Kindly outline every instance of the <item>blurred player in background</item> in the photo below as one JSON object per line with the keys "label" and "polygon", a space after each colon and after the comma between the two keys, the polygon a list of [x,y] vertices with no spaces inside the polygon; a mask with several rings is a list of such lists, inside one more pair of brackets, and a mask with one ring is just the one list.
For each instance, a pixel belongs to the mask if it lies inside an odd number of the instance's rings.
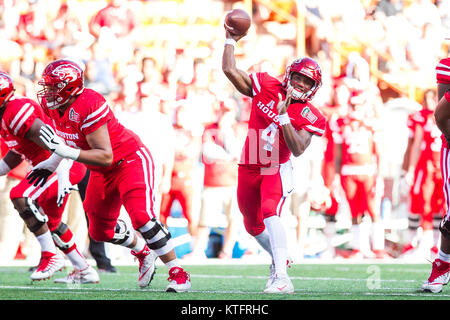
{"label": "blurred player in background", "polygon": [[[353,257],[378,258],[384,257],[384,228],[381,220],[380,207],[377,198],[377,186],[380,161],[376,138],[376,128],[366,119],[370,118],[370,101],[367,100],[365,92],[360,90],[353,90],[350,97],[350,107],[347,115],[337,120],[337,130],[333,134],[335,145],[336,172],[340,174],[342,187],[349,205],[352,219],[351,231],[353,238]],[[372,220],[373,232],[372,251],[369,238],[371,231],[363,229],[362,219],[367,212]]]}
{"label": "blurred player in background", "polygon": [[[155,260],[159,256],[169,269],[169,284],[166,291],[173,292],[186,291],[190,289],[190,276],[181,266],[176,256],[170,234],[157,219],[153,210],[154,200],[154,167],[150,151],[145,147],[138,136],[120,124],[102,95],[93,90],[84,87],[83,69],[76,63],[70,60],[57,60],[48,64],[44,70],[40,84],[43,88],[38,93],[39,102],[55,124],[56,131],[49,126],[41,127],[40,138],[54,155],[84,163],[90,170],[90,176],[83,206],[89,218],[89,233],[94,240],[111,242],[131,249],[131,253],[139,259],[139,276],[138,283],[141,288],[149,285],[155,272]],[[122,203],[130,216],[132,227],[119,218]],[[46,164],[50,164],[55,161],[53,156]],[[36,173],[33,177],[39,179],[40,175]],[[134,230],[138,230],[142,237],[138,236]]]}
{"label": "blurred player in background", "polygon": [[197,238],[190,256],[204,258],[209,238],[210,228],[216,228],[220,227],[223,220],[221,215],[225,215],[227,224],[224,232],[222,247],[218,255],[219,258],[232,258],[233,250],[240,227],[240,223],[241,215],[238,208],[236,196],[237,176],[236,166],[238,162],[242,143],[238,131],[238,124],[236,121],[236,107],[233,105],[228,105],[222,102],[217,121],[206,126],[202,138],[202,159],[205,169],[200,216],[199,221]]}
{"label": "blurred player in background", "polygon": [[48,178],[47,182],[39,186],[34,186],[24,179],[10,191],[10,197],[16,209],[28,228],[36,237],[41,247],[41,258],[38,266],[31,275],[32,280],[39,280],[48,279],[64,267],[64,258],[57,252],[57,247],[66,254],[74,267],[74,271],[65,278],[55,280],[55,282],[68,283],[96,283],[100,280],[97,272],[90,266],[84,257],[78,250],[72,233],[68,226],[61,221],[62,216],[67,200],[67,196],[71,191],[77,189],[73,186],[81,181],[87,171],[84,165],[60,158],[58,164],[53,167],[51,172],[40,167],[41,163],[46,161],[51,155],[39,138],[39,129],[50,121],[41,108],[35,101],[24,97],[14,97],[14,86],[12,80],[8,74],[0,72],[0,108],[1,124],[0,133],[9,149],[8,153],[0,160],[0,175],[4,175],[16,167],[25,159],[44,175]]}
{"label": "blurred player in background", "polygon": [[188,222],[188,231],[191,237],[195,238],[197,234],[197,223],[193,219],[194,182],[194,174],[196,165],[200,156],[201,146],[201,138],[194,135],[190,127],[188,111],[185,105],[181,105],[176,109],[175,116],[175,124],[173,125],[174,133],[175,153],[170,186],[170,190],[163,194],[161,200],[160,221],[167,226],[167,219],[170,215],[172,206],[175,200],[179,201],[183,215]]}
{"label": "blurred player in background", "polygon": [[[408,126],[410,130],[410,137],[404,160],[403,167],[407,169],[405,172],[405,180],[410,186],[410,213],[408,219],[408,243],[405,248],[402,257],[406,257],[417,254],[426,257],[430,257],[431,251],[437,244],[439,233],[437,229],[439,224],[435,220],[441,221],[443,213],[444,198],[442,188],[443,182],[440,167],[440,152],[442,144],[440,136],[440,132],[434,120],[434,113],[436,106],[436,94],[435,90],[429,90],[424,93],[423,105],[423,109],[414,113],[408,117]],[[422,230],[422,235],[417,234],[420,226]]]}
{"label": "blurred player in background", "polygon": [[339,179],[339,175],[336,171],[335,164],[335,143],[332,134],[338,130],[337,124],[337,120],[347,114],[349,106],[350,91],[343,81],[344,75],[333,79],[333,86],[329,103],[321,108],[327,119],[325,133],[323,137],[326,141],[322,164],[322,174],[324,185],[328,190],[329,197],[326,204],[324,212],[326,223],[324,229],[324,233],[327,239],[327,247],[325,257],[335,257],[335,249],[331,242],[336,233],[336,218],[341,200],[339,196],[339,192],[341,188]]}
{"label": "blurred player in background", "polygon": [[265,73],[255,73],[249,74],[237,68],[234,53],[235,43],[245,35],[236,36],[227,31],[222,61],[222,69],[226,76],[240,93],[252,98],[252,109],[249,120],[248,131],[239,166],[237,194],[239,207],[243,215],[245,228],[272,257],[271,273],[264,292],[269,293],[294,293],[294,287],[287,273],[288,250],[286,232],[280,218],[284,201],[292,192],[294,187],[292,162],[288,160],[292,154],[297,157],[303,153],[310,143],[313,135],[323,136],[325,128],[325,118],[316,108],[309,103],[321,85],[321,69],[315,61],[309,58],[299,58],[287,67],[283,83]]}
{"label": "blurred player in background", "polygon": [[443,179],[443,191],[445,198],[445,207],[446,213],[440,224],[441,239],[440,246],[437,257],[432,264],[431,274],[421,287],[423,291],[437,293],[442,291],[443,285],[446,285],[450,279],[450,212],[449,208],[450,194],[450,178],[449,174],[450,164],[450,89],[450,58],[441,59],[436,68],[437,88],[437,93],[439,101],[434,113],[436,124],[442,133],[441,138],[442,142],[441,157],[441,171]]}

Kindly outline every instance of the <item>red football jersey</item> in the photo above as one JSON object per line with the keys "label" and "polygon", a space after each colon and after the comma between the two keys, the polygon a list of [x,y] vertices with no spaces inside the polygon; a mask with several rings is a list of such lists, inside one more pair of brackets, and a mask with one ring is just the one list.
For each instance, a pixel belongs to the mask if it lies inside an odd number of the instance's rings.
{"label": "red football jersey", "polygon": [[424,135],[420,147],[420,155],[418,165],[423,164],[423,161],[432,160],[437,166],[440,161],[440,150],[442,146],[441,133],[434,120],[434,111],[427,109],[421,109],[421,110],[411,114],[408,117],[408,121],[407,123],[411,139],[414,135],[417,127],[418,126],[422,127]]}
{"label": "red football jersey", "polygon": [[423,111],[427,109],[423,109],[416,112],[409,114],[407,118],[407,127],[409,130],[409,138],[413,138],[415,133],[416,127],[418,125],[423,126],[426,121],[427,114]]}
{"label": "red football jersey", "polygon": [[333,134],[334,141],[338,144],[342,144],[342,166],[341,175],[362,174],[374,174],[376,169],[376,156],[375,131],[372,126],[369,125],[362,120],[349,116],[337,119],[337,129]]}
{"label": "red football jersey", "polygon": [[[291,153],[285,141],[278,118],[277,105],[279,101],[279,92],[285,100],[286,93],[280,81],[266,73],[252,73],[250,77],[252,81],[253,96],[252,101],[252,108],[248,125],[248,132],[244,147],[241,156],[241,164],[270,167],[283,163],[289,160]],[[292,126],[297,130],[303,129],[313,134],[320,136],[324,135],[326,121],[321,112],[311,104],[307,102],[303,103],[296,102],[290,105],[287,112],[291,120]]]}
{"label": "red football jersey", "polygon": [[441,136],[441,132],[437,126],[434,120],[433,111],[428,110],[427,117],[425,123],[423,123],[423,137],[422,142],[420,148],[420,156],[418,161],[418,165],[430,161],[437,168],[440,164],[440,152],[442,145]]}
{"label": "red football jersey", "polygon": [[95,131],[107,123],[107,126],[113,152],[113,164],[109,167],[86,165],[87,168],[93,171],[105,173],[115,166],[121,160],[127,156],[136,152],[143,144],[138,136],[130,130],[124,127],[117,119],[103,96],[95,91],[87,88],[84,90],[62,116],[59,113],[58,109],[53,110],[45,109],[48,114],[53,121],[57,133],[66,143],[69,146],[85,150],[91,149],[86,139],[87,135]]}
{"label": "red football jersey", "polygon": [[[218,159],[210,160],[202,153],[202,161],[204,165],[204,186],[213,187],[234,186],[237,182],[237,172],[236,167],[237,161],[232,160]],[[213,123],[206,126],[205,127],[202,138],[203,143],[214,143],[224,149],[226,148],[224,132],[219,129],[218,123]]]}
{"label": "red football jersey", "polygon": [[[441,59],[436,67],[436,75],[437,83],[448,84],[450,84],[450,58],[443,58],[445,59]],[[447,141],[444,136],[443,134],[441,135],[442,147],[449,148]]]}
{"label": "red football jersey", "polygon": [[4,112],[1,123],[0,133],[9,149],[21,155],[22,159],[26,160],[34,166],[40,162],[47,159],[50,155],[50,152],[42,148],[30,140],[26,139],[25,135],[31,127],[34,122],[37,118],[41,119],[44,123],[49,123],[49,120],[38,103],[30,99],[24,97],[10,100]]}

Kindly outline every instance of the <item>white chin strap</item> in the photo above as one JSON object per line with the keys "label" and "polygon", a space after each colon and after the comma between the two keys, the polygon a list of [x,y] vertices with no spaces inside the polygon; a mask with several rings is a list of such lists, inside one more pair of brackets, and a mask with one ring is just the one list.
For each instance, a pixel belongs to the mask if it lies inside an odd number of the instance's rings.
{"label": "white chin strap", "polygon": [[290,81],[288,81],[287,85],[287,89],[293,88],[292,89],[292,97],[296,100],[308,100],[308,96],[310,95],[311,90],[307,92],[303,92],[299,90],[294,88],[290,83]]}
{"label": "white chin strap", "polygon": [[59,107],[61,105],[55,102],[49,103],[51,102],[47,102],[47,108],[53,110]]}

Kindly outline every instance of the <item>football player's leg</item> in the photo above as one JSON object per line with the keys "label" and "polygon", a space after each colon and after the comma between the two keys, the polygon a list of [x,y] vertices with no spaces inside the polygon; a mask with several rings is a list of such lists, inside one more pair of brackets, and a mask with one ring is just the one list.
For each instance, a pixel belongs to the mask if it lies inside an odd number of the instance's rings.
{"label": "football player's leg", "polygon": [[341,175],[341,182],[342,186],[350,211],[352,223],[350,231],[351,231],[352,238],[351,245],[353,250],[352,257],[356,257],[361,256],[361,252],[364,248],[364,245],[366,237],[362,228],[361,222],[362,218],[361,205],[361,199],[358,198],[358,182],[355,176],[347,175]]}
{"label": "football player's leg", "polygon": [[433,178],[430,171],[426,170],[423,182],[420,189],[423,197],[422,227],[423,231],[422,236],[418,248],[418,252],[423,256],[427,258],[431,258],[431,250],[433,246],[434,242],[433,229],[433,207],[432,203],[435,186]]}
{"label": "football player's leg", "polygon": [[155,198],[153,193],[154,185],[154,167],[150,152],[145,148],[141,148],[137,153],[136,161],[133,161],[121,168],[121,182],[118,186],[121,198],[124,206],[129,215],[134,228],[140,232],[155,258],[158,256],[169,269],[169,284],[165,291],[174,292],[181,292],[190,290],[191,285],[189,273],[182,268],[179,260],[176,255],[170,233],[156,217],[154,211]]}
{"label": "football player's leg", "polygon": [[407,243],[403,253],[407,256],[416,249],[419,243],[419,238],[420,234],[423,215],[424,201],[423,194],[420,187],[422,184],[424,173],[422,169],[416,168],[414,175],[413,183],[411,186],[409,194],[409,205],[408,222]]}
{"label": "football player's leg", "polygon": [[[42,210],[48,216],[48,220],[47,224],[52,236],[53,241],[58,248],[67,256],[76,270],[87,270],[90,266],[83,255],[78,251],[73,234],[67,225],[61,222],[67,199],[64,202],[61,206],[57,207],[57,195],[58,191],[56,183],[51,185],[42,193],[35,193],[36,199]],[[95,270],[91,269],[89,275],[92,281],[87,281],[87,279],[80,279],[83,283],[92,282],[98,282],[98,276]],[[72,183],[76,183],[80,181],[80,175],[72,175]],[[80,167],[77,165],[72,167],[71,171],[75,170]],[[83,170],[79,173],[83,174],[86,170]]]}
{"label": "football player's leg", "polygon": [[166,224],[167,219],[170,215],[171,209],[175,198],[173,193],[171,189],[169,192],[164,194],[161,196],[160,213],[159,218],[160,216],[160,221],[164,224]]}
{"label": "football player's leg", "polygon": [[269,235],[265,227],[260,209],[261,207],[260,184],[261,177],[258,171],[251,170],[243,167],[239,167],[238,172],[237,199],[238,206],[243,218],[244,227],[249,234],[254,237],[264,250],[266,250],[272,257],[272,252]]}
{"label": "football player's leg", "polygon": [[[111,264],[111,259],[108,257],[106,243],[95,241],[88,233],[89,242],[88,247],[91,254],[93,258],[96,262],[98,270],[104,272],[117,272],[116,268]],[[87,187],[90,175],[90,171],[87,169],[83,177],[77,184],[81,201],[83,202],[85,198],[86,192]],[[89,220],[85,211],[84,213],[86,220],[87,227],[89,228]]]}
{"label": "football player's leg", "polygon": [[437,258],[433,261],[431,273],[422,286],[422,290],[435,293],[441,292],[444,285],[448,283],[450,278],[450,212],[449,208],[450,200],[450,154],[449,149],[443,148],[441,152],[441,169],[443,180],[443,192],[445,197],[447,212],[439,227],[441,234],[441,242]]}
{"label": "football player's leg", "polygon": [[148,248],[144,240],[140,237],[138,237],[133,227],[123,220],[119,219],[121,203],[119,193],[114,191],[106,190],[103,195],[99,195],[97,191],[104,187],[98,185],[104,179],[98,179],[91,173],[90,181],[87,189],[85,201],[83,203],[84,208],[89,220],[89,234],[95,241],[102,242],[107,242],[126,247],[131,249],[131,253],[139,259],[139,271],[138,286],[143,287],[148,286],[153,277],[155,269],[154,262],[156,257]]}
{"label": "football player's leg", "polygon": [[137,237],[133,228],[127,225],[123,220],[119,220],[120,210],[122,204],[120,194],[116,189],[113,181],[106,185],[104,176],[91,171],[91,173],[83,206],[89,220],[89,235],[96,241],[109,242],[139,251],[143,249],[145,245],[145,241]]}
{"label": "football player's leg", "polygon": [[440,222],[444,216],[445,212],[445,201],[443,191],[443,181],[439,171],[435,172],[434,183],[435,186],[433,194],[431,204],[432,202],[433,222],[433,227],[434,247],[435,249],[439,248],[440,244],[440,237],[439,226]]}
{"label": "football player's leg", "polygon": [[243,216],[244,225],[246,230],[250,235],[255,236],[261,233],[265,229],[260,212],[260,178],[259,173],[244,167],[238,167],[237,201],[239,209]]}
{"label": "football player's leg", "polygon": [[241,217],[237,203],[236,196],[236,187],[226,187],[222,189],[225,196],[223,200],[223,209],[227,219],[227,226],[225,230],[224,237],[223,245],[220,253],[219,254],[219,258],[231,258],[233,254],[233,248],[236,242],[238,235],[240,227]]}
{"label": "football player's leg", "polygon": [[243,216],[244,227],[248,233],[254,237],[257,242],[265,251],[269,253],[272,259],[269,276],[265,286],[266,289],[271,286],[276,275],[269,232],[264,223],[261,211],[261,202],[260,185],[261,177],[258,172],[254,172],[245,168],[240,167],[239,170],[237,190],[237,200],[239,209]]}
{"label": "football player's leg", "polygon": [[10,198],[19,214],[24,221],[28,229],[36,236],[41,248],[41,258],[37,269],[32,273],[31,278],[33,281],[47,279],[53,276],[54,273],[60,270],[64,267],[64,258],[58,252],[54,243],[47,223],[49,219],[36,201],[31,198],[42,193],[53,184],[56,185],[56,176],[52,176],[49,180],[43,187],[35,187],[29,184],[26,179],[22,180],[17,186],[11,189]]}
{"label": "football player's leg", "polygon": [[[279,176],[274,178],[273,176],[265,176],[261,185],[261,214],[263,218],[263,222],[268,232],[270,238],[271,248],[275,265],[276,266],[281,259],[284,262],[278,266],[280,267],[279,273],[286,274],[287,246],[287,240],[285,232],[280,219],[281,210],[286,198],[283,195],[281,187],[281,182]],[[284,259],[281,258],[285,255]]]}
{"label": "football player's leg", "polygon": [[367,210],[372,220],[371,232],[372,236],[372,248],[377,258],[381,258],[388,257],[384,251],[385,247],[385,230],[383,222],[381,218],[381,210],[380,195],[376,194],[377,186],[376,187],[377,180],[375,176],[369,175],[370,176],[363,177],[361,181],[362,195],[368,195],[364,198],[366,199],[364,210]]}
{"label": "football player's leg", "polygon": [[61,221],[56,228],[52,230],[52,236],[55,243],[60,250],[68,257],[74,268],[74,270],[64,278],[55,279],[54,283],[64,283],[68,284],[79,283],[99,283],[99,276],[96,270],[89,264],[84,256],[79,252],[72,232],[68,226]]}
{"label": "football player's leg", "polygon": [[[269,233],[275,271],[275,276],[270,285],[263,291],[267,293],[294,293],[294,288],[287,274],[287,261],[289,261],[288,249],[286,231],[280,218],[283,206],[288,193],[283,191],[283,183],[288,184],[290,179],[289,174],[281,172],[273,175],[266,175],[262,177],[261,190],[261,213],[264,218],[264,223]],[[289,187],[286,191],[292,191]]]}
{"label": "football player's leg", "polygon": [[142,202],[125,200],[124,205],[127,210],[130,214],[130,217],[138,215],[143,216],[147,216],[147,222],[139,227],[137,229],[142,235],[155,257],[159,257],[169,270],[169,284],[165,291],[172,292],[179,292],[188,291],[190,288],[190,274],[183,269],[179,260],[176,255],[170,233],[160,221],[155,217],[150,217],[147,211],[138,208],[142,208]]}
{"label": "football player's leg", "polygon": [[193,197],[194,193],[193,186],[193,182],[189,180],[185,181],[184,187],[177,191],[178,200],[182,209],[183,215],[188,222],[188,231],[191,236],[195,237],[197,233],[197,223],[193,219]]}

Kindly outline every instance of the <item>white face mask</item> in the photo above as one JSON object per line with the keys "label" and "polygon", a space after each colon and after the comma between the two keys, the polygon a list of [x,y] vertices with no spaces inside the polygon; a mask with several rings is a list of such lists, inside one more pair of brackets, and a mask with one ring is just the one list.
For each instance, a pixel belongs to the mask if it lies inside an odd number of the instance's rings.
{"label": "white face mask", "polygon": [[291,85],[291,81],[289,79],[287,83],[287,87],[288,91],[291,87],[292,89],[292,97],[296,100],[302,100],[300,101],[310,100],[310,98],[312,94],[315,87],[315,85],[313,85],[313,87],[305,92],[301,91],[301,90],[296,88]]}
{"label": "white face mask", "polygon": [[60,105],[55,101],[51,101],[53,102],[47,101],[46,105],[48,109],[52,109],[51,110],[55,109]]}

